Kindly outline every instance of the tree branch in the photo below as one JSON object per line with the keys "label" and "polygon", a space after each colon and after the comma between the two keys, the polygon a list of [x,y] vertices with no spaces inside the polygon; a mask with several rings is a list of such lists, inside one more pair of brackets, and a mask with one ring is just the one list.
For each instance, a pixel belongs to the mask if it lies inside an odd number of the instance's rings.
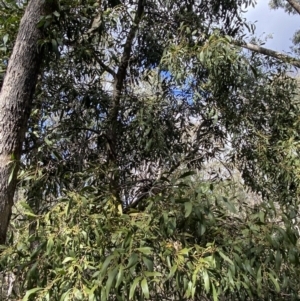
{"label": "tree branch", "polygon": [[287,1],[298,13],[299,15],[300,13],[300,4],[295,0],[287,0]]}
{"label": "tree branch", "polygon": [[111,191],[115,198],[119,201],[120,195],[119,190],[119,176],[117,160],[117,150],[116,150],[118,138],[117,127],[118,129],[118,116],[120,108],[121,95],[123,89],[132,48],[133,42],[141,20],[144,12],[144,0],[139,0],[138,2],[137,9],[132,25],[128,33],[125,44],[123,49],[123,53],[118,70],[114,79],[113,103],[108,115],[109,125],[110,127],[107,131],[108,142],[107,149],[107,161],[112,171],[110,177],[111,181],[110,185],[111,187]]}
{"label": "tree branch", "polygon": [[266,48],[254,44],[248,43],[246,43],[234,42],[235,45],[242,47],[251,51],[275,58],[292,65],[298,68],[300,68],[300,60],[288,55]]}
{"label": "tree branch", "polygon": [[116,74],[113,69],[112,69],[108,66],[103,63],[96,55],[95,57],[94,57],[97,63],[107,72],[113,76],[114,79],[116,76]]}
{"label": "tree branch", "polygon": [[134,38],[144,11],[144,0],[139,0],[138,5],[137,11],[131,28],[129,32],[124,46],[122,59],[117,73],[117,77],[115,87],[115,91],[116,95],[115,96],[118,100],[119,101],[120,94],[122,90],[124,83],[125,78],[126,76],[126,72],[128,65],[131,53],[132,46]]}

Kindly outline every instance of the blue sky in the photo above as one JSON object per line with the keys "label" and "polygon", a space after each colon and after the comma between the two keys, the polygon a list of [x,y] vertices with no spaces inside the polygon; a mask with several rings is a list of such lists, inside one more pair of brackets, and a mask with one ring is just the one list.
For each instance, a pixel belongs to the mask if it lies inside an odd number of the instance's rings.
{"label": "blue sky", "polygon": [[266,37],[269,33],[273,35],[273,39],[268,39],[264,47],[270,48],[277,51],[281,51],[290,52],[290,46],[292,46],[292,42],[291,40],[295,31],[300,28],[300,15],[289,15],[282,9],[275,10],[271,10],[268,5],[269,0],[257,0],[257,4],[254,8],[250,7],[245,15],[248,20],[253,22],[256,21],[256,32],[255,36],[262,38]]}

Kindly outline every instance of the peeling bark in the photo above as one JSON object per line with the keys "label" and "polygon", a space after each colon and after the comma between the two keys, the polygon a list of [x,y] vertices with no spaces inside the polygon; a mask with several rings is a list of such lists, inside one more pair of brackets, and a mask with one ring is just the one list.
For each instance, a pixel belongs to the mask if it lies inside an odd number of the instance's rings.
{"label": "peeling bark", "polygon": [[31,0],[28,5],[22,18],[20,25],[19,30],[3,83],[0,95],[0,244],[5,244],[7,232],[13,204],[13,199],[17,182],[17,175],[21,153],[22,144],[24,139],[27,123],[30,114],[32,99],[42,58],[42,54],[38,50],[37,43],[43,36],[41,29],[37,29],[37,24],[43,14],[49,11],[50,7],[49,2],[38,0]]}

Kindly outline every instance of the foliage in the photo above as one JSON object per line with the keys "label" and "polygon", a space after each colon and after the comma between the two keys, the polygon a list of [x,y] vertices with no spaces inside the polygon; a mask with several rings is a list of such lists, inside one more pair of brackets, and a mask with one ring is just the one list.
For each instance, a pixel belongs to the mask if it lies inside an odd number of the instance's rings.
{"label": "foliage", "polygon": [[[207,78],[208,70],[200,66],[196,78],[202,83],[197,88],[193,69],[190,83],[180,79],[174,68],[177,62],[168,60],[169,49],[174,42],[184,37],[190,45],[199,36],[198,44],[202,45],[215,28],[219,26],[216,22],[223,20],[222,32],[230,32],[233,25],[236,33],[241,32],[244,23],[238,17],[239,7],[230,2],[228,7],[202,3],[183,5],[182,1],[175,1],[157,4],[152,0],[146,5],[137,36],[132,44],[128,74],[123,82],[124,88],[120,101],[114,98],[114,87],[124,47],[124,40],[132,28],[132,20],[129,16],[134,14],[135,5],[131,6],[126,10],[126,5],[111,6],[110,2],[103,2],[100,7],[92,1],[83,6],[80,1],[71,4],[67,1],[60,4],[59,16],[54,18],[49,38],[42,42],[43,45],[56,45],[60,55],[54,60],[45,62],[45,71],[37,89],[34,106],[24,147],[24,172],[29,167],[33,175],[37,169],[44,175],[29,188],[28,200],[35,210],[39,210],[39,204],[32,203],[47,198],[42,205],[63,193],[62,189],[80,189],[86,184],[87,178],[81,172],[89,170],[88,179],[96,186],[110,183],[110,189],[114,186],[116,198],[128,203],[139,199],[144,193],[146,196],[161,172],[171,173],[184,164],[199,168],[205,160],[216,155],[225,140],[225,132],[221,125],[214,123],[216,115],[211,107],[209,93],[201,93],[196,101],[192,100]],[[188,68],[192,61],[186,61],[177,68],[185,70],[181,77],[190,74]],[[154,25],[162,30],[156,30],[157,36],[149,36],[149,31]],[[88,21],[90,14],[96,16],[91,25]],[[40,22],[47,29],[50,25],[46,22]],[[198,122],[192,124],[188,121],[192,118]],[[117,185],[113,185],[112,177],[116,179]],[[215,58],[219,53],[214,53],[211,58]],[[96,21],[101,18],[101,26]],[[112,116],[115,109],[118,113]]]}
{"label": "foliage", "polygon": [[1,90],[3,79],[7,65],[10,54],[12,50],[13,45],[16,35],[20,20],[21,17],[24,11],[23,12],[22,6],[18,5],[15,1],[4,1],[6,2],[1,1],[0,6],[0,54],[1,52],[0,61],[0,90]]}
{"label": "foliage", "polygon": [[[43,72],[39,78],[25,140],[19,178],[19,191],[22,201],[17,203],[9,244],[1,254],[2,271],[17,276],[14,289],[16,297],[25,300],[207,300],[299,300],[299,246],[297,229],[299,184],[298,155],[299,109],[297,83],[287,76],[288,67],[270,58],[263,58],[256,54],[247,55],[233,44],[233,40],[242,40],[251,29],[241,15],[243,5],[250,5],[254,1],[93,1],[75,1],[63,0],[55,12],[41,19],[38,25],[47,34],[38,46],[44,55]],[[2,40],[10,29],[7,53],[1,52],[1,61],[4,67],[17,29],[1,20]],[[205,170],[210,162],[218,166],[212,175]],[[255,204],[248,189],[252,189],[253,197],[262,199]],[[230,175],[241,171],[242,178]]]}
{"label": "foliage", "polygon": [[[2,262],[7,269],[11,266],[24,278],[23,285],[20,289],[20,297],[27,291],[23,300],[28,300],[34,295],[34,300],[167,300],[171,298],[178,300],[185,300],[207,298],[217,300],[221,296],[230,300],[298,300],[299,250],[296,245],[297,237],[293,228],[286,228],[273,220],[274,209],[263,206],[258,210],[248,205],[247,200],[241,197],[242,187],[231,181],[222,182],[200,181],[186,173],[169,182],[171,188],[148,200],[143,212],[133,211],[123,214],[116,208],[110,196],[95,196],[94,187],[87,187],[80,193],[70,193],[45,215],[35,216],[26,205],[24,215],[28,218],[27,228],[32,223],[37,224],[36,231],[29,237],[23,222],[14,224],[20,235],[15,245],[5,250],[2,256]],[[37,242],[34,253],[30,246]]]}

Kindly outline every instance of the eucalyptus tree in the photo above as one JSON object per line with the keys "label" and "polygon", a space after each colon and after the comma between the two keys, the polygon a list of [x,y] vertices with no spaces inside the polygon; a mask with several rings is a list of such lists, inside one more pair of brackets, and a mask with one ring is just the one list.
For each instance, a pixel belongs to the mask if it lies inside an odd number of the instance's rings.
{"label": "eucalyptus tree", "polygon": [[[285,228],[272,218],[277,212],[266,201],[259,209],[250,207],[241,193],[242,188],[229,178],[201,177],[200,172],[206,162],[220,155],[225,163],[240,167],[247,183],[256,191],[270,192],[259,181],[271,173],[255,160],[263,158],[263,163],[274,165],[273,176],[278,172],[277,156],[269,157],[257,150],[270,147],[270,142],[258,140],[259,134],[276,137],[277,129],[283,129],[278,144],[289,135],[295,118],[289,121],[283,117],[287,112],[296,113],[297,107],[289,107],[294,95],[293,81],[283,78],[288,66],[270,58],[262,58],[255,54],[247,55],[236,47],[235,41],[242,41],[247,27],[241,16],[242,6],[252,1],[161,1],[157,0],[95,1],[67,1],[62,1],[55,11],[38,21],[38,28],[43,28],[45,36],[36,43],[47,51],[37,83],[23,148],[19,187],[23,189],[25,202],[17,203],[22,219],[17,213],[8,239],[12,246],[2,250],[1,267],[16,275],[17,298],[44,300],[145,300],[219,298],[244,300],[297,298],[299,287],[298,251],[294,229]],[[226,158],[225,147],[231,147],[232,158]],[[276,192],[283,188],[275,180]]]}
{"label": "eucalyptus tree", "polygon": [[17,174],[21,155],[21,151],[31,107],[32,99],[40,66],[42,55],[38,50],[38,43],[43,37],[42,30],[37,27],[37,23],[43,15],[51,13],[53,8],[53,4],[44,2],[35,1],[31,1],[27,8],[21,21],[19,31],[15,43],[14,49],[9,60],[4,79],[2,84],[0,96],[0,142],[0,177],[1,181],[0,188],[0,244],[4,244],[6,239],[6,234],[11,214],[11,210],[13,203],[13,198],[17,182]]}
{"label": "eucalyptus tree", "polygon": [[[214,147],[216,140],[224,140],[225,136],[222,129],[212,122],[212,118],[204,107],[202,101],[193,102],[193,91],[187,80],[183,85],[172,73],[171,66],[162,62],[168,47],[174,42],[185,37],[192,44],[202,44],[214,29],[219,28],[224,34],[243,33],[243,22],[238,19],[240,8],[232,2],[227,6],[220,3],[180,2],[173,1],[164,3],[158,1],[118,3],[104,2],[98,3],[91,1],[84,4],[80,2],[73,4],[61,3],[59,14],[60,22],[54,25],[50,41],[58,56],[46,66],[36,94],[36,109],[31,119],[25,147],[24,164],[35,166],[39,164],[46,174],[31,187],[35,191],[39,188],[40,194],[49,197],[44,187],[49,187],[54,197],[61,194],[63,188],[81,189],[88,181],[92,182],[94,187],[107,187],[107,192],[112,194],[118,203],[128,200],[129,196],[140,187],[140,195],[136,195],[133,199],[140,199],[141,195],[147,196],[155,185],[159,192],[159,175],[167,175],[183,164],[200,167],[202,162],[214,154],[218,147]],[[143,178],[137,179],[136,170],[148,165],[160,165],[153,169],[153,175],[147,179]],[[182,139],[192,131],[197,132],[198,138],[191,141]],[[97,167],[86,179],[82,173],[92,167]],[[186,121],[191,118],[202,120],[196,125]],[[199,72],[205,82],[206,71],[202,68]],[[207,98],[203,93],[203,99]]]}
{"label": "eucalyptus tree", "polygon": [[[105,170],[106,180],[117,201],[121,201],[125,183],[121,183],[121,177],[130,184],[130,172],[136,163],[145,159],[152,161],[165,160],[168,156],[168,169],[163,171],[176,169],[182,159],[173,154],[174,147],[179,154],[185,149],[186,159],[194,163],[200,162],[208,154],[198,155],[198,160],[194,160],[188,153],[195,154],[201,145],[200,140],[187,150],[178,137],[179,128],[173,125],[188,114],[197,115],[205,119],[201,101],[191,105],[189,97],[183,93],[186,85],[178,86],[178,79],[173,76],[168,65],[159,65],[166,49],[174,41],[185,38],[190,45],[203,43],[215,29],[219,29],[221,34],[233,37],[238,40],[242,36],[244,21],[239,17],[240,6],[233,2],[224,3],[220,2],[199,3],[191,1],[184,3],[169,2],[125,3],[106,1],[100,3],[91,1],[71,4],[67,2],[62,2],[54,13],[39,21],[39,28],[49,29],[45,38],[38,43],[49,48],[55,59],[51,61],[51,53],[44,63],[45,71],[39,83],[40,93],[36,93],[36,107],[35,114],[30,120],[34,122],[28,132],[25,147],[25,153],[33,149],[34,158],[23,162],[30,164],[38,157],[45,169],[51,169],[55,160],[53,154],[47,154],[48,158],[39,158],[36,154],[36,145],[40,146],[42,137],[48,134],[45,119],[56,114],[57,130],[71,120],[81,121],[77,114],[89,112],[87,116],[93,125],[80,124],[75,132],[75,141],[81,141],[83,148],[79,157],[71,159],[70,150],[60,151],[56,164],[68,157],[73,162],[66,168],[61,164],[59,169],[64,174],[72,171],[80,172],[84,162],[92,162],[84,157],[86,150],[91,148],[91,153],[100,153],[102,170]],[[139,104],[145,105],[144,98],[151,99],[153,108],[161,107],[155,113],[147,103],[147,114],[156,114],[156,120],[161,126],[153,130],[154,118],[151,125],[144,125],[143,118],[135,118],[136,112],[141,113]],[[140,88],[141,81],[149,80],[150,72],[157,78],[156,89],[152,90],[153,95],[144,97],[133,92]],[[134,135],[122,135],[129,129],[137,125],[138,119],[143,125],[135,129],[137,135],[143,132],[144,140],[139,141],[135,139],[128,144]],[[62,177],[52,186],[51,181],[45,187],[56,186],[54,195],[60,194],[63,186]],[[161,146],[160,151],[151,152],[151,144]],[[215,127],[217,138],[224,137],[223,131]],[[205,78],[207,71],[203,69],[199,75]],[[146,147],[140,154],[135,148],[143,149],[143,143]],[[45,186],[35,183],[34,189]],[[65,138],[60,143],[66,146],[67,142]],[[176,89],[182,91],[177,95],[173,93]],[[56,103],[49,101],[56,96]],[[47,98],[46,102],[41,101],[42,96]],[[154,35],[149,35],[150,29],[154,31]],[[213,144],[210,137],[206,143]],[[57,106],[60,101],[64,102],[62,106]],[[179,106],[178,98],[183,99]],[[38,127],[41,132],[33,131]],[[70,97],[75,101],[70,104]],[[71,176],[73,183],[76,177]],[[182,109],[186,112],[177,113]],[[173,108],[172,115],[169,107]],[[252,4],[246,0],[247,5]]]}

